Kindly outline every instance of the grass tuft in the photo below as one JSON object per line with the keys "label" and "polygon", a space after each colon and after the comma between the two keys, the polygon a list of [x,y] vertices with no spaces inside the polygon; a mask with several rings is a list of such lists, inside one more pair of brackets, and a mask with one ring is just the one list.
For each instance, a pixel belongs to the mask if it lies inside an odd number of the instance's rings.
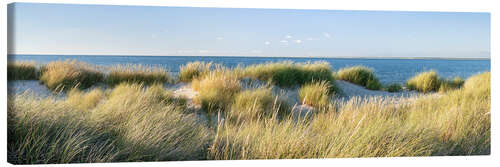
{"label": "grass tuft", "polygon": [[35,62],[31,61],[31,62],[24,61],[16,62],[8,62],[7,67],[8,80],[35,80],[39,78],[39,73],[36,67],[36,66]]}
{"label": "grass tuft", "polygon": [[427,93],[432,91],[436,91],[439,89],[441,82],[438,76],[436,71],[432,70],[429,71],[420,73],[411,78],[407,81],[407,88],[411,90],[418,90],[416,91]]}
{"label": "grass tuft", "polygon": [[83,89],[88,88],[97,83],[102,81],[104,77],[103,73],[99,71],[94,67],[85,63],[74,60],[72,61],[67,60],[65,61],[57,61],[51,62],[47,64],[43,67],[42,74],[39,80],[49,89],[55,91],[63,90],[64,91],[69,90],[73,88],[78,88]]}
{"label": "grass tuft", "polygon": [[393,83],[388,85],[387,85],[385,89],[386,91],[391,92],[398,92],[402,91],[402,85],[398,83]]}
{"label": "grass tuft", "polygon": [[164,69],[159,67],[149,67],[141,65],[116,65],[110,69],[109,73],[106,78],[105,82],[110,85],[113,86],[117,85],[123,82],[130,83],[139,83],[147,85],[170,82],[172,81],[170,74]]}
{"label": "grass tuft", "polygon": [[350,67],[341,69],[338,71],[336,75],[337,79],[346,81],[359,85],[366,87],[368,89],[373,90],[377,90],[381,89],[382,86],[372,69],[362,66],[353,66],[355,67]]}
{"label": "grass tuft", "polygon": [[320,82],[316,82],[307,84],[301,87],[298,93],[299,93],[299,98],[302,102],[304,104],[310,105],[316,107],[322,107],[326,106],[330,103],[330,99],[333,94],[333,92],[331,92],[330,84],[328,82],[322,81]]}
{"label": "grass tuft", "polygon": [[235,120],[254,120],[273,116],[273,114],[278,114],[278,116],[286,115],[288,113],[289,107],[287,103],[283,100],[278,97],[273,95],[271,88],[257,88],[254,89],[242,91],[235,95],[234,101],[228,114],[230,119]]}
{"label": "grass tuft", "polygon": [[283,62],[269,63],[252,65],[245,68],[243,72],[244,76],[263,81],[269,81],[278,86],[283,87],[289,87],[297,85],[301,85],[315,81],[327,81],[333,83],[334,81],[330,65],[326,62],[321,62],[295,63],[288,61]]}
{"label": "grass tuft", "polygon": [[197,62],[189,62],[188,64],[180,66],[179,73],[179,80],[183,82],[190,82],[194,79],[200,77],[209,73],[212,68],[214,68],[214,64],[212,62],[208,62],[208,63],[196,61]]}
{"label": "grass tuft", "polygon": [[237,76],[228,69],[220,69],[211,72],[202,78],[198,79],[194,79],[192,83],[192,88],[196,91],[198,91],[198,95],[194,98],[194,102],[201,105],[204,110],[210,113],[215,112],[226,109],[229,107],[233,100],[234,95],[238,93],[241,89],[241,84]]}

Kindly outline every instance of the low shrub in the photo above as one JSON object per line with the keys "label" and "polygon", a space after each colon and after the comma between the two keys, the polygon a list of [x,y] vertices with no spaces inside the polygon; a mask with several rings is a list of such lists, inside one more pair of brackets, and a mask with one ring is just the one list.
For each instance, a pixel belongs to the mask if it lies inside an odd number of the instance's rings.
{"label": "low shrub", "polygon": [[188,64],[180,66],[179,73],[179,80],[183,82],[190,82],[195,78],[208,74],[213,67],[214,69],[214,65],[212,62],[208,62],[208,63],[196,61],[197,62],[189,62]]}
{"label": "low shrub", "polygon": [[438,73],[433,70],[425,72],[423,72],[418,74],[411,78],[407,81],[407,88],[411,90],[418,90],[416,91],[427,93],[427,92],[436,91],[439,89],[441,82],[437,74]]}
{"label": "low shrub", "polygon": [[322,81],[320,82],[316,82],[307,84],[301,87],[298,93],[299,93],[299,98],[302,102],[304,104],[310,105],[316,107],[322,107],[327,106],[330,102],[330,97],[334,94],[331,90],[330,86],[331,86],[328,82]]}
{"label": "low shrub", "polygon": [[22,61],[18,62],[8,62],[7,65],[7,76],[8,80],[37,80],[39,77],[39,73],[34,62],[31,62]]}
{"label": "low shrub", "polygon": [[399,92],[403,89],[402,88],[401,84],[397,83],[393,83],[388,85],[387,85],[385,89],[387,90],[385,91],[392,92]]}
{"label": "low shrub", "polygon": [[340,69],[336,74],[336,79],[341,80],[347,81],[352,83],[366,87],[368,89],[375,90],[379,90],[382,86],[372,69],[362,66],[353,66],[355,67],[351,67]]}
{"label": "low shrub", "polygon": [[86,63],[74,61],[65,60],[67,61],[57,61],[51,62],[47,64],[43,67],[42,74],[39,81],[46,85],[48,89],[55,91],[63,90],[64,91],[69,90],[73,88],[78,88],[83,89],[88,88],[97,83],[103,81],[104,76],[102,72],[98,71],[96,67],[92,67]]}
{"label": "low shrub", "polygon": [[151,84],[171,82],[172,80],[170,75],[165,69],[158,67],[149,67],[141,65],[117,65],[113,67],[112,66],[106,78],[105,82],[110,85],[113,86],[117,85],[123,82],[130,83],[139,83],[147,85],[151,85]]}
{"label": "low shrub", "polygon": [[241,84],[237,76],[234,75],[231,71],[222,69],[211,72],[202,78],[198,79],[194,79],[192,83],[192,88],[196,91],[198,91],[198,95],[194,98],[194,102],[201,105],[202,108],[209,113],[227,109],[233,101],[233,96],[241,90]]}

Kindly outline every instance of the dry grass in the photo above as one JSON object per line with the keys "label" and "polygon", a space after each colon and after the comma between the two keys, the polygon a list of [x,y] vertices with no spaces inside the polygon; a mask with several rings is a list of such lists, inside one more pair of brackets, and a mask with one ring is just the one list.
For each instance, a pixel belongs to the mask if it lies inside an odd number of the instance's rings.
{"label": "dry grass", "polygon": [[192,84],[192,88],[196,91],[198,91],[198,96],[194,98],[194,102],[201,105],[204,110],[210,113],[215,112],[226,109],[230,106],[233,101],[234,95],[238,93],[241,89],[241,84],[237,76],[231,71],[227,69],[220,69],[211,72],[202,78],[193,80]]}
{"label": "dry grass", "polygon": [[308,84],[305,85],[300,88],[299,93],[299,98],[302,102],[304,104],[310,105],[316,107],[324,107],[330,104],[330,100],[332,95],[334,95],[334,92],[331,92],[330,84],[328,82],[322,81],[320,82],[316,82]]}
{"label": "dry grass", "polygon": [[[8,144],[9,162],[16,164],[107,162],[179,160],[205,159],[210,137],[212,132],[199,123],[195,115],[185,113],[179,105],[165,102],[164,90],[157,87],[147,88],[137,84],[120,84],[105,98],[95,98],[95,92],[84,93],[80,92],[73,92],[70,96],[88,97],[80,100],[91,100],[87,102],[75,103],[74,99],[54,99],[50,98],[40,99],[24,95],[9,98],[8,107]],[[98,103],[94,103],[96,99],[100,99]]]}
{"label": "dry grass", "polygon": [[8,62],[7,65],[7,74],[8,80],[35,80],[39,78],[39,72],[34,61],[16,61],[14,62]]}
{"label": "dry grass", "polygon": [[97,70],[97,67],[89,65],[85,63],[74,60],[72,61],[67,60],[65,61],[57,61],[51,62],[44,66],[41,74],[40,80],[48,89],[56,91],[61,90],[69,90],[73,88],[82,88],[80,89],[88,88],[97,83],[102,81],[104,77],[103,73]]}
{"label": "dry grass", "polygon": [[139,83],[148,85],[162,83],[167,83],[173,81],[170,75],[165,69],[158,67],[151,67],[145,66],[138,64],[140,65],[118,65],[111,67],[111,68],[106,78],[105,82],[110,85],[113,86],[117,85],[123,82],[130,83]]}
{"label": "dry grass", "polygon": [[[490,99],[483,99],[489,96],[489,84],[485,81],[489,80],[489,74],[482,74],[466,81],[470,86],[463,89],[450,92],[441,97],[425,96],[419,98],[415,101],[406,103],[394,103],[405,99],[394,99],[370,98],[363,100],[356,98],[335,107],[325,108],[326,111],[319,112],[310,119],[282,119],[270,118],[263,120],[249,122],[245,124],[230,124],[220,121],[215,138],[210,148],[209,157],[213,159],[285,159],[308,158],[361,157],[429,156],[434,155],[490,155]],[[480,86],[482,92],[471,86]]]}
{"label": "dry grass", "polygon": [[418,74],[411,78],[407,81],[407,88],[411,90],[415,90],[426,93],[433,91],[437,91],[439,89],[441,81],[440,80],[438,76],[436,71],[430,70],[432,71],[423,72]]}
{"label": "dry grass", "polygon": [[[257,88],[243,91],[235,95],[234,101],[231,108],[228,112],[228,118],[236,122],[252,120],[261,119],[267,117],[272,117],[274,113],[278,115],[275,116],[279,116],[288,115],[290,108],[284,100],[277,96],[273,95],[271,88]],[[277,113],[274,112],[276,109]]]}

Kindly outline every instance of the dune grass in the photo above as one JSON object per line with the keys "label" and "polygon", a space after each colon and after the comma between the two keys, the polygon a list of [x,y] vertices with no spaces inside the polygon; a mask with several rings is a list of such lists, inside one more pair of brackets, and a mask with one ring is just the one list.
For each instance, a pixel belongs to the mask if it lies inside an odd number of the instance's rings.
{"label": "dune grass", "polygon": [[310,105],[316,107],[324,107],[330,104],[330,100],[331,98],[334,94],[334,92],[331,92],[330,84],[328,82],[322,81],[320,82],[316,82],[307,84],[301,87],[298,92],[299,98],[303,104],[305,104]]}
{"label": "dune grass", "polygon": [[[335,79],[328,65],[281,63],[232,68],[217,67],[195,75],[187,74],[192,80],[191,87],[199,93],[192,101],[209,114],[222,112],[217,125],[207,124],[199,116],[187,108],[185,99],[174,97],[171,91],[162,87],[166,77],[134,77],[120,77],[111,89],[81,90],[80,81],[70,90],[65,98],[45,97],[33,97],[27,94],[8,96],[8,161],[15,164],[106,162],[223,159],[267,159],[365,157],[423,156],[446,155],[490,155],[490,136],[491,74],[487,72],[473,76],[464,81],[460,79],[443,80],[431,72],[422,74],[411,79],[415,90],[420,86],[422,90],[437,91],[446,82],[454,87],[438,95],[426,94],[413,98],[352,98],[347,101],[334,101],[330,98],[338,93],[331,88]],[[283,101],[269,87],[243,88],[240,79],[246,77],[272,82],[277,85],[285,83],[300,87],[298,98],[304,103],[315,107],[314,111],[303,117],[296,117],[296,111]],[[92,72],[97,69],[77,62],[51,62],[41,69],[45,82],[59,79],[59,85],[66,79]],[[378,80],[363,69],[355,69],[363,72],[344,72],[356,79],[365,80],[365,85]],[[285,76],[293,76],[300,81],[290,81]],[[435,79],[438,86],[434,88]]]}
{"label": "dune grass", "polygon": [[299,63],[295,63],[288,61],[284,61],[282,62],[259,64],[253,65],[246,67],[243,71],[243,76],[263,81],[269,81],[278,86],[283,87],[289,87],[299,85],[299,86],[308,83],[315,81],[327,81],[333,84],[335,79],[333,77],[330,65],[326,62],[315,62]]}
{"label": "dune grass", "polygon": [[452,90],[457,89],[462,87],[465,81],[465,80],[459,77],[455,77],[451,80],[447,79],[441,79],[440,81],[439,92],[446,92]]}
{"label": "dune grass", "polygon": [[[89,100],[89,102],[78,103],[71,99],[35,98],[28,95],[19,95],[9,98],[8,105],[8,161],[15,164],[71,163],[147,161],[205,159],[207,150],[212,132],[197,121],[196,115],[185,113],[177,104],[164,102],[163,90],[157,88],[152,89],[136,84],[120,84],[104,98],[95,95],[97,91],[73,93],[69,96],[87,97],[81,100]],[[96,99],[99,103],[93,103]]]}
{"label": "dune grass", "polygon": [[440,78],[438,76],[436,71],[432,70],[429,71],[420,73],[411,78],[407,80],[407,88],[411,90],[415,90],[426,93],[433,91],[437,91],[439,89],[441,82]]}
{"label": "dune grass", "polygon": [[489,97],[489,84],[485,83],[490,75],[484,74],[466,80],[466,84],[473,85],[483,81],[480,86],[483,91],[479,91],[471,86],[450,92],[441,97],[423,96],[414,101],[405,102],[404,99],[386,99],[378,97],[361,100],[361,98],[354,98],[335,107],[324,108],[326,111],[319,112],[310,119],[280,119],[273,118],[236,125],[220,122],[216,132],[216,136],[209,151],[209,159],[280,159],[315,158],[354,157],[384,157],[407,156],[456,155],[490,155],[490,100],[482,97]]}
{"label": "dune grass", "polygon": [[386,91],[391,92],[398,92],[402,91],[402,85],[398,83],[393,83],[388,85],[385,87],[385,89]]}
{"label": "dune grass", "polygon": [[336,73],[336,77],[337,79],[346,81],[359,85],[366,87],[368,89],[373,90],[377,90],[381,89],[382,86],[372,69],[362,66],[356,66],[352,67],[349,67],[341,69]]}
{"label": "dune grass", "polygon": [[194,79],[192,83],[192,88],[196,91],[198,91],[198,95],[194,98],[194,102],[201,105],[201,106],[206,112],[213,113],[223,110],[227,109],[231,104],[235,95],[241,90],[241,83],[237,76],[231,70],[227,69],[218,69],[211,72],[203,77],[198,79]]}
{"label": "dune grass", "polygon": [[130,83],[139,83],[148,85],[162,83],[167,83],[172,81],[171,75],[165,69],[158,67],[151,67],[138,64],[129,64],[127,65],[118,65],[111,67],[105,81],[108,85],[114,86],[119,84],[123,82]]}
{"label": "dune grass", "polygon": [[39,72],[34,61],[16,61],[10,62],[10,60],[7,64],[7,76],[8,80],[35,80],[39,78]]}
{"label": "dune grass", "polygon": [[68,103],[73,106],[77,109],[82,111],[86,111],[87,110],[92,109],[97,106],[98,103],[104,98],[105,98],[105,93],[100,89],[96,88],[86,93],[78,89],[74,89],[70,90],[67,96],[66,101]]}
{"label": "dune grass", "polygon": [[196,62],[189,62],[188,64],[180,66],[179,73],[179,80],[183,82],[190,82],[195,78],[196,78],[200,77],[209,73],[211,69],[213,69],[216,65],[211,62],[206,63],[204,62],[194,61]]}
{"label": "dune grass", "polygon": [[47,64],[43,67],[42,74],[39,80],[49,89],[55,91],[63,90],[64,91],[69,90],[73,88],[77,88],[84,89],[90,87],[96,83],[101,82],[104,78],[104,74],[96,69],[98,68],[82,62],[66,60],[67,61],[57,61],[51,62]]}
{"label": "dune grass", "polygon": [[279,116],[287,115],[290,109],[289,105],[284,100],[277,96],[273,95],[271,88],[256,88],[239,92],[235,95],[233,105],[232,103],[231,108],[228,112],[228,117],[236,122],[252,120],[261,119],[266,117]]}

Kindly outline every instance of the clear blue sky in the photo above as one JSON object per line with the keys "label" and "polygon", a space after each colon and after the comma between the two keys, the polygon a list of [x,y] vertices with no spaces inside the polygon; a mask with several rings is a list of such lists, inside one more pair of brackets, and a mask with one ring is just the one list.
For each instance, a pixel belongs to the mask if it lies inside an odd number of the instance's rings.
{"label": "clear blue sky", "polygon": [[9,5],[9,25],[14,28],[8,31],[11,35],[9,54],[80,54],[103,55],[173,55],[244,56],[300,56],[331,57],[490,57],[490,14],[486,13],[395,12],[383,11],[296,10],[205,8],[179,7],[115,6],[15,3]]}

